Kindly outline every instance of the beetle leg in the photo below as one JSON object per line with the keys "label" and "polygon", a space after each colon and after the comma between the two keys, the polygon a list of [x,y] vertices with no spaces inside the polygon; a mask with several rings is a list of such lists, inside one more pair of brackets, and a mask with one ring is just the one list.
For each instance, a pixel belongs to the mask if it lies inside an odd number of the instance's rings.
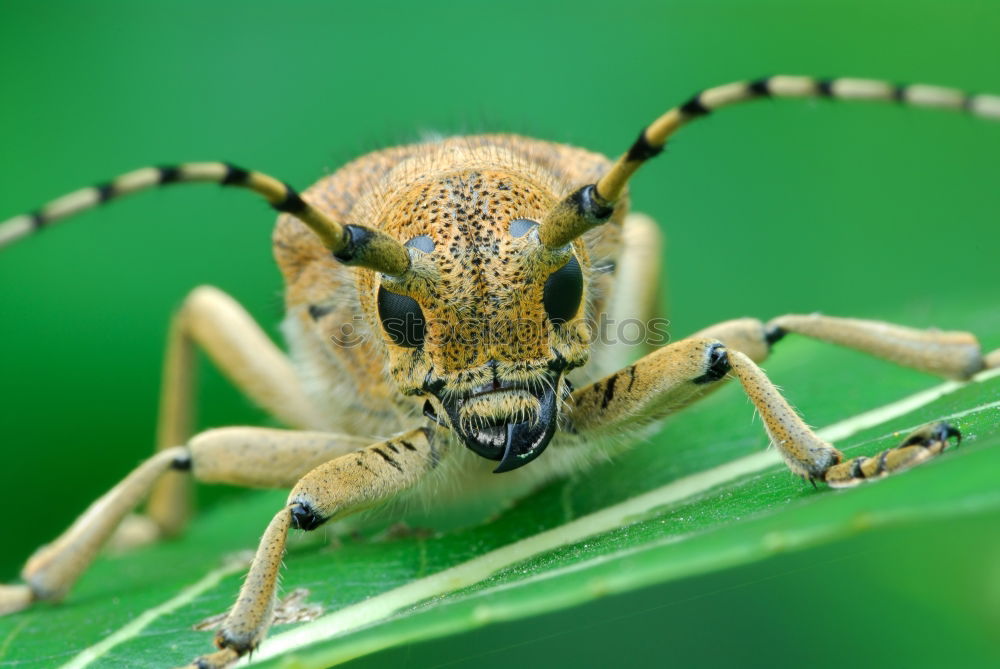
{"label": "beetle leg", "polygon": [[726,350],[719,341],[707,338],[688,338],[658,349],[635,363],[600,380],[574,391],[571,396],[567,418],[572,431],[585,438],[606,434],[611,435],[640,428],[681,408],[702,396],[730,371],[727,363],[718,356]]}
{"label": "beetle leg", "polygon": [[271,623],[277,583],[289,528],[313,530],[330,520],[337,519],[386,501],[414,485],[438,465],[440,455],[427,428],[420,428],[394,438],[337,458],[318,466],[302,477],[292,490],[286,506],[275,515],[264,534],[236,602],[216,635],[215,642],[220,651],[197,658],[190,667],[199,669],[217,669],[229,665],[258,646]]}
{"label": "beetle leg", "polygon": [[868,479],[876,479],[911,468],[943,452],[952,436],[961,439],[959,431],[949,424],[942,422],[922,427],[910,435],[898,446],[870,458],[861,456],[845,461],[841,452],[812,432],[790,406],[760,368],[739,351],[731,351],[729,357],[733,372],[740,381],[762,418],[769,436],[793,473],[811,481],[823,480],[833,487],[849,487]]}
{"label": "beetle leg", "polygon": [[0,586],[0,614],[15,612],[37,600],[57,600],[63,597],[82,572],[92,561],[98,550],[127,512],[136,506],[160,477],[175,467],[183,468],[188,460],[186,448],[176,447],[160,451],[137,468],[118,484],[95,502],[55,541],[42,547],[28,560],[21,574],[27,585]]}
{"label": "beetle leg", "polygon": [[877,478],[912,467],[944,451],[950,437],[961,437],[956,429],[944,423],[928,426],[910,436],[898,447],[884,452],[873,458],[856,458],[845,462],[841,452],[821,438],[801,419],[750,356],[735,347],[744,346],[758,359],[766,358],[773,331],[751,318],[719,324],[702,333],[713,332],[725,338],[731,348],[721,341],[700,336],[685,339],[658,350],[630,366],[572,393],[567,419],[570,427],[585,442],[638,429],[681,408],[702,397],[731,372],[738,379],[763,420],[767,433],[792,472],[811,481],[822,480],[835,487],[851,486],[867,478]]}
{"label": "beetle leg", "polygon": [[312,468],[362,445],[357,438],[326,433],[289,431],[259,428],[223,428],[202,433],[190,440],[189,444],[159,451],[91,505],[76,521],[53,542],[39,549],[28,561],[21,573],[26,585],[0,586],[0,615],[20,610],[39,600],[58,600],[64,596],[91,562],[125,515],[134,509],[164,475],[175,472],[192,474],[198,480],[258,487],[288,488]]}
{"label": "beetle leg", "polygon": [[951,438],[955,438],[960,444],[962,434],[953,426],[945,422],[940,422],[920,427],[904,439],[899,446],[892,448],[870,457],[860,456],[834,466],[825,472],[824,479],[831,487],[851,487],[867,480],[874,480],[916,466],[942,453],[947,447]]}
{"label": "beetle leg", "polygon": [[728,348],[739,350],[758,363],[767,358],[773,345],[789,333],[795,333],[851,348],[915,369],[943,377],[966,380],[981,370],[1000,368],[1000,349],[984,355],[975,336],[967,332],[912,328],[879,321],[831,317],[818,314],[781,316],[765,323],[753,318],[746,318],[723,322],[695,333],[692,337],[719,338]]}
{"label": "beetle leg", "polygon": [[[615,329],[616,335],[622,335],[625,328],[623,324],[629,321],[647,324],[660,313],[660,297],[662,289],[661,273],[663,240],[661,231],[652,218],[643,214],[629,213],[625,219],[622,232],[622,250],[614,267],[609,269],[613,277],[613,284],[606,306],[607,326]],[[615,336],[609,344],[603,336],[595,339],[592,351],[592,363],[599,374],[609,373],[652,351],[648,337],[636,343],[626,343],[623,336]],[[599,289],[602,293],[610,290],[598,283]]]}
{"label": "beetle leg", "polygon": [[[321,424],[311,401],[305,393],[290,361],[233,298],[213,287],[201,286],[190,292],[171,324],[163,372],[157,433],[157,448],[165,449],[186,443],[192,434],[196,362],[196,349],[202,349],[219,369],[244,394],[269,413],[291,427],[303,429],[318,428]],[[156,536],[177,534],[190,516],[190,480],[186,477],[169,471],[156,485],[146,506],[147,517],[133,515],[119,532],[116,543],[121,546],[143,543]]]}
{"label": "beetle leg", "polygon": [[784,315],[769,322],[766,328],[776,339],[789,331],[855,349],[927,373],[959,380],[966,380],[984,369],[1000,366],[1000,350],[984,356],[975,336],[967,332],[917,329],[878,321],[832,317],[813,313],[812,315]]}

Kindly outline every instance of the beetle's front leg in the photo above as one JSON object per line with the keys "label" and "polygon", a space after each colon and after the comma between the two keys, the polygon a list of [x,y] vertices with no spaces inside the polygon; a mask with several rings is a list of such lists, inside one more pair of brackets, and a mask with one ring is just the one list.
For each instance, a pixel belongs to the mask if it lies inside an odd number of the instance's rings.
{"label": "beetle's front leg", "polygon": [[716,339],[698,337],[682,340],[657,350],[633,364],[598,381],[575,391],[571,397],[568,418],[573,430],[585,437],[611,435],[633,430],[665,416],[692,402],[712,389],[730,370],[724,346]]}
{"label": "beetle's front leg", "polygon": [[199,669],[216,669],[228,666],[258,646],[271,623],[278,578],[289,529],[313,530],[324,523],[382,503],[414,485],[437,466],[441,455],[429,429],[421,428],[329,461],[313,469],[298,482],[289,496],[287,505],[276,514],[266,529],[236,602],[216,635],[215,642],[220,651],[197,658],[190,666]]}
{"label": "beetle's front leg", "polygon": [[[870,458],[860,457],[844,462],[842,453],[811,430],[791,407],[754,361],[740,350],[728,349],[720,341],[700,337],[683,340],[652,353],[635,364],[575,392],[572,397],[569,422],[582,437],[612,435],[629,430],[677,410],[702,396],[732,371],[761,416],[771,440],[793,472],[810,480],[823,480],[835,487],[851,486],[865,479],[876,478],[914,466],[943,451],[949,438],[959,436],[957,430],[944,423],[928,426],[907,437],[900,446]],[[763,348],[757,354],[766,355]]]}
{"label": "beetle's front leg", "polygon": [[959,431],[947,423],[940,422],[922,427],[906,437],[900,445],[882,452],[872,457],[859,456],[845,462],[842,453],[817,435],[805,424],[759,367],[745,355],[738,351],[730,351],[728,357],[733,372],[758,410],[770,438],[792,472],[810,481],[821,480],[833,487],[849,487],[866,480],[880,478],[915,466],[943,452],[950,438],[961,438]]}

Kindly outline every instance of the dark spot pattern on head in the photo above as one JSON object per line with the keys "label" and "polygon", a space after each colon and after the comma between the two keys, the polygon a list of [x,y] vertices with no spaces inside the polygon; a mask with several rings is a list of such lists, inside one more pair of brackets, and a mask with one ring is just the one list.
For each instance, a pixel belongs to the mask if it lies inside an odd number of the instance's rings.
{"label": "dark spot pattern on head", "polygon": [[[527,251],[531,236],[513,236],[510,225],[518,218],[537,222],[561,199],[584,183],[593,183],[609,165],[608,159],[583,150],[526,138],[495,135],[455,138],[390,149],[362,157],[303,193],[307,200],[346,224],[376,228],[412,248],[411,257],[429,272],[406,286],[370,270],[345,268],[336,264],[299,221],[283,216],[275,235],[275,252],[289,288],[285,295],[289,305],[333,305],[333,311],[314,322],[317,334],[330,342],[331,334],[355,328],[373,334],[354,349],[328,343],[326,354],[336,362],[336,370],[369,389],[354,401],[384,408],[399,395],[419,406],[427,375],[447,385],[483,384],[489,360],[498,361],[500,378],[537,382],[556,350],[576,367],[586,360],[589,348],[582,318],[554,328],[543,306],[543,284],[567,258],[543,262]],[[626,209],[621,207],[610,224],[575,241],[572,250],[584,273],[583,313],[604,298],[613,277],[591,271],[592,256],[607,264],[620,247],[620,224]],[[385,333],[379,316],[377,296],[380,287],[415,298],[427,320],[425,340],[416,347],[397,346]]]}

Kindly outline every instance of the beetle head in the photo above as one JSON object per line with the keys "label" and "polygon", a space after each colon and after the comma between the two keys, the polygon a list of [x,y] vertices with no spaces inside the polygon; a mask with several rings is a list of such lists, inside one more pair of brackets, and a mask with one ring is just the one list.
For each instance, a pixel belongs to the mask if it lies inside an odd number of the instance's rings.
{"label": "beetle head", "polygon": [[405,243],[411,258],[411,269],[401,277],[364,270],[359,280],[365,314],[387,350],[391,375],[404,395],[427,395],[426,413],[451,428],[466,446],[483,457],[501,462],[496,471],[506,471],[528,463],[543,451],[557,428],[561,403],[570,390],[563,372],[587,362],[590,331],[586,323],[587,285],[591,270],[586,247],[580,238],[552,250],[539,242],[538,224],[560,199],[550,178],[526,165],[498,166],[495,154],[478,161],[473,153],[465,165],[437,171],[430,166],[404,165],[399,168],[412,178],[393,180],[404,185],[369,207],[368,216],[392,237]]}

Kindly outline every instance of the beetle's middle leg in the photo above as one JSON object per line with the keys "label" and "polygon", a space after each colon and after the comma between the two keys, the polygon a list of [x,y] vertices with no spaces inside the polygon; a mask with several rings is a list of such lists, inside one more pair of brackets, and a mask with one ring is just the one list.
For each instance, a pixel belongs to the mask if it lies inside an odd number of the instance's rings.
{"label": "beetle's middle leg", "polygon": [[235,484],[250,487],[288,488],[313,467],[369,443],[356,437],[319,432],[304,432],[262,428],[233,427],[211,430],[197,435],[185,445],[159,451],[91,505],[70,527],[51,543],[40,548],[26,563],[21,573],[25,585],[0,586],[0,615],[23,609],[36,601],[61,599],[91,563],[98,552],[124,517],[137,506],[163,476],[170,474],[191,475],[202,482]]}
{"label": "beetle's middle leg", "polygon": [[[303,389],[289,360],[233,298],[212,286],[200,286],[190,293],[171,322],[163,371],[157,431],[157,448],[162,450],[185,444],[192,435],[195,393],[196,350],[200,347],[235,386],[258,405],[290,427],[302,429],[316,428],[319,424],[312,403]],[[173,535],[181,530],[190,515],[190,478],[174,472],[166,472],[156,485],[146,506],[147,516],[130,516],[120,529],[116,542],[120,547],[144,543],[161,535]]]}
{"label": "beetle's middle leg", "polygon": [[[596,338],[592,349],[591,366],[599,374],[610,373],[653,351],[653,346],[647,336],[636,342],[627,342],[626,331],[628,322],[644,324],[643,332],[648,331],[651,319],[662,315],[660,305],[662,280],[663,236],[655,221],[647,215],[633,212],[627,215],[623,224],[621,253],[613,269],[613,285],[608,296],[605,312],[606,323],[597,324],[606,331]],[[608,290],[599,284],[599,289]]]}
{"label": "beetle's middle leg", "polygon": [[832,317],[820,314],[804,315],[784,315],[764,323],[752,317],[724,322],[700,331],[692,336],[717,338],[730,347],[742,351],[759,363],[768,355],[772,345],[788,334],[793,333],[850,348],[914,369],[938,376],[959,380],[967,380],[980,371],[1000,367],[1000,349],[984,355],[976,337],[968,332],[913,328],[886,322],[861,319]]}

